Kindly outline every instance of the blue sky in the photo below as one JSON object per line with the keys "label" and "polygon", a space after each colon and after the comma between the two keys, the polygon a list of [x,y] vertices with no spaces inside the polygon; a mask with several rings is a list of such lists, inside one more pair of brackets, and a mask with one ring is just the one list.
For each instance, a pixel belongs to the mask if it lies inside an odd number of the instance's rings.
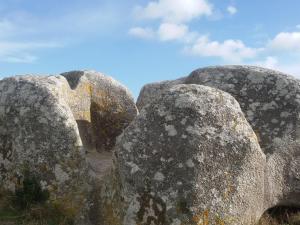
{"label": "blue sky", "polygon": [[176,78],[187,75],[196,68],[212,65],[231,64],[247,64],[258,65],[286,72],[300,78],[300,0],[294,0],[175,0],[129,0],[123,1],[107,0],[0,0],[0,77],[25,74],[56,74],[67,71],[79,69],[92,69],[114,77],[128,87],[137,98],[140,89],[145,83]]}

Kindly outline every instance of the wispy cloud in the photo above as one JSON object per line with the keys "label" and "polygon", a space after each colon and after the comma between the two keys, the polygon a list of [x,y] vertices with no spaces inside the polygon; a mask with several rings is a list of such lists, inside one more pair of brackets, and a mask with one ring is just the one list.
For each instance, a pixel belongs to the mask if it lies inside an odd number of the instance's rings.
{"label": "wispy cloud", "polygon": [[159,28],[158,31],[158,33],[160,40],[165,41],[177,40],[181,40],[186,37],[186,36],[188,33],[188,28],[187,26],[182,24],[166,23],[162,23]]}
{"label": "wispy cloud", "polygon": [[[174,41],[178,42],[182,44],[182,52],[187,55],[202,57],[207,57],[219,59],[226,64],[237,63],[259,65],[264,67],[283,71],[300,77],[300,65],[299,67],[300,56],[288,56],[283,60],[287,52],[300,53],[300,32],[296,31],[292,32],[280,32],[272,38],[268,38],[269,36],[265,35],[262,41],[260,37],[259,47],[249,46],[241,40],[233,38],[222,40],[215,40],[209,34],[201,34],[200,30],[190,30],[190,23],[201,17],[213,18],[217,11],[222,14],[220,10],[216,8],[207,0],[175,0],[159,0],[150,2],[143,7],[139,6],[134,9],[135,14],[145,25],[145,20],[149,22],[148,26],[144,28],[142,26],[131,28],[129,34],[138,38],[149,39],[165,42]],[[235,6],[229,5],[226,9],[231,16],[235,14],[239,11]],[[151,26],[153,19],[160,23]],[[300,29],[300,24],[295,28]]]}
{"label": "wispy cloud", "polygon": [[237,8],[233,6],[229,6],[228,5],[227,10],[230,15],[233,15],[237,13]]}
{"label": "wispy cloud", "polygon": [[31,63],[38,60],[37,52],[48,49],[62,47],[68,44],[83,40],[87,37],[104,34],[111,31],[120,21],[120,16],[115,9],[109,6],[98,5],[93,7],[86,7],[82,4],[81,7],[68,8],[63,11],[59,11],[55,12],[55,15],[33,14],[29,12],[19,10],[6,12],[0,15],[0,61],[4,62],[21,63]]}
{"label": "wispy cloud", "polygon": [[154,38],[156,34],[154,30],[151,28],[145,27],[147,28],[138,27],[134,27],[130,29],[128,33],[133,36],[138,38],[145,39],[152,39]]}
{"label": "wispy cloud", "polygon": [[47,42],[44,43],[40,42],[12,42],[0,41],[0,61],[4,62],[19,63],[30,63],[34,62],[38,59],[37,56],[33,55],[31,52],[36,50],[48,48],[56,48],[61,46],[57,43],[53,43]]}
{"label": "wispy cloud", "polygon": [[204,35],[199,37],[192,45],[185,47],[184,51],[189,54],[204,57],[219,57],[228,62],[234,62],[236,63],[241,62],[247,59],[255,58],[263,49],[247,47],[241,40],[235,40],[229,39],[222,42],[214,41],[210,40],[209,37]]}
{"label": "wispy cloud", "polygon": [[271,49],[279,51],[296,51],[300,52],[300,32],[282,32],[278,34],[277,34],[274,39],[273,39],[268,43],[268,47]]}
{"label": "wispy cloud", "polygon": [[[160,21],[159,25],[156,29],[149,27],[145,28],[141,27],[137,27],[130,29],[129,34],[139,38],[149,39],[149,37],[161,41],[178,41],[182,43],[184,53],[204,57],[215,57],[220,58],[226,61],[235,62],[241,62],[245,59],[254,58],[263,49],[247,47],[241,40],[228,39],[221,42],[212,40],[205,34],[201,34],[196,31],[190,30],[189,25],[190,22],[203,16],[212,17],[215,12],[220,12],[207,0],[175,0],[160,0],[156,1],[152,1],[144,7],[139,6],[134,9],[135,14],[139,15],[139,18],[151,20],[156,19]],[[230,14],[235,14],[238,10],[233,6],[229,6],[227,9]]]}
{"label": "wispy cloud", "polygon": [[274,56],[267,56],[266,58],[260,61],[252,62],[249,64],[260,66],[267,68],[276,70],[284,72],[294,76],[300,79],[300,68],[299,63],[297,63],[297,61],[284,62],[286,63],[280,61],[278,57]]}
{"label": "wispy cloud", "polygon": [[140,6],[136,6],[135,10],[135,14],[140,18],[149,19],[160,19],[166,22],[179,23],[188,22],[196,18],[203,16],[208,16],[212,14],[212,5],[206,0],[159,0],[157,1],[151,1],[144,7]]}

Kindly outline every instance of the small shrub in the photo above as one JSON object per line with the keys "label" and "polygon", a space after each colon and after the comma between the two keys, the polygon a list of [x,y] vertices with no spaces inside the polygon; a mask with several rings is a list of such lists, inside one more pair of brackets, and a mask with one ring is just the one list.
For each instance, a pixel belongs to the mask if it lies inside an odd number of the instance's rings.
{"label": "small shrub", "polygon": [[13,202],[15,206],[19,209],[23,210],[28,208],[33,204],[44,204],[49,198],[49,192],[46,190],[42,190],[42,189],[38,180],[36,176],[32,175],[31,176],[29,172],[26,172],[22,183],[22,187],[16,190]]}
{"label": "small shrub", "polygon": [[[42,190],[39,180],[35,175],[26,170],[24,173],[24,177],[21,184],[21,187],[17,189],[14,193],[3,190],[0,190],[0,224],[19,225],[73,225],[76,214],[72,210],[57,202],[52,201],[49,199],[50,195],[47,190]],[[69,203],[64,201],[63,201],[63,203]]]}

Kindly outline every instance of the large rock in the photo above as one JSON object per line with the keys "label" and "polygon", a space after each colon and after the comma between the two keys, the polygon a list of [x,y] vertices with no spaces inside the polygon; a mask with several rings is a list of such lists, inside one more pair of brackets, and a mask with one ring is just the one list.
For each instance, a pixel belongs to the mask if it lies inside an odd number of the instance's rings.
{"label": "large rock", "polygon": [[291,137],[287,137],[283,140],[280,139],[274,140],[278,150],[267,159],[265,189],[265,202],[264,204],[266,209],[272,208],[278,206],[283,206],[300,208],[300,152],[299,148],[300,144],[299,140],[295,141]]}
{"label": "large rock", "polygon": [[[187,77],[176,80],[175,83],[190,84],[196,84],[214,87],[229,93],[238,101],[248,121],[251,125],[259,139],[260,145],[265,153],[272,153],[277,148],[273,146],[274,139],[278,138],[282,139],[289,136],[297,140],[300,136],[300,82],[290,76],[276,71],[250,66],[220,66],[218,67],[210,67],[196,70]],[[144,87],[138,99],[137,105],[140,109],[161,93],[163,89],[167,89],[174,84],[171,82],[164,83],[150,84]],[[158,88],[161,92],[155,92]]]}
{"label": "large rock", "polygon": [[66,80],[58,77],[45,77],[23,76],[4,79],[0,81],[0,183],[1,189],[7,189],[13,192],[22,187],[22,181],[28,175],[36,178],[43,189],[49,191],[51,200],[55,200],[57,204],[63,207],[69,207],[81,217],[83,208],[87,207],[87,192],[88,188],[87,175],[87,166],[85,158],[85,154],[79,134],[76,122],[72,113],[65,100],[66,98],[61,90],[68,87]]}
{"label": "large rock", "polygon": [[159,98],[164,91],[170,88],[175,85],[184,83],[185,78],[180,78],[182,79],[179,79],[171,81],[165,81],[148,84],[144,86],[141,90],[137,100],[137,108],[141,110],[145,105],[149,103],[153,100]]}
{"label": "large rock", "polygon": [[61,74],[68,80],[70,86],[68,103],[78,124],[81,137],[86,149],[91,150],[97,150],[98,152],[109,151],[113,148],[117,136],[124,130],[137,114],[137,109],[135,105],[134,100],[127,88],[112,78],[96,72],[94,71],[73,71]]}
{"label": "large rock", "polygon": [[[109,212],[117,212],[120,219],[110,219],[114,224],[133,225],[177,225],[186,224],[190,225],[207,224],[250,224],[257,221],[263,212],[265,156],[261,150],[255,134],[245,118],[236,100],[228,94],[222,91],[208,87],[197,85],[176,85],[146,106],[120,137],[116,147],[115,170],[115,177],[119,184],[113,183],[112,187],[121,189],[121,197],[114,192],[112,202],[106,201],[107,207],[114,207]],[[120,199],[118,205],[114,201]]]}
{"label": "large rock", "polygon": [[[75,207],[72,213],[78,210],[77,217],[87,216],[88,209],[90,213],[90,220],[96,224],[99,215],[91,215],[97,206],[97,198],[94,194],[100,192],[104,177],[111,168],[112,164],[112,154],[110,150],[113,146],[116,138],[136,116],[137,112],[132,96],[125,87],[110,77],[91,71],[77,71],[62,74],[64,76],[24,76],[7,78],[0,81],[0,187],[14,192],[19,187],[28,171],[39,179],[41,186],[50,192],[50,198],[55,200],[56,205],[57,199],[68,208]],[[88,224],[87,219],[84,224]]]}

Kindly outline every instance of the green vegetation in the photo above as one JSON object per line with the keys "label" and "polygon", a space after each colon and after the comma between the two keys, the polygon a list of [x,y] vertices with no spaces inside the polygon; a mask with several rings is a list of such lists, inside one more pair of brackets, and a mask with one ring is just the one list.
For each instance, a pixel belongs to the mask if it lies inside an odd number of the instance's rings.
{"label": "green vegetation", "polygon": [[[0,190],[0,225],[74,225],[74,219],[78,210],[73,207],[69,207],[70,203],[68,199],[54,200],[56,201],[50,199],[50,195],[48,191],[42,189],[38,178],[27,171],[25,173],[19,189],[18,187],[14,193],[3,190]],[[300,225],[300,209],[296,208],[280,207],[276,207],[267,211],[261,219],[258,225]],[[185,211],[186,207],[184,202],[179,202],[178,206],[181,211]],[[226,224],[221,220],[217,220],[215,224]],[[211,225],[208,222],[203,224]],[[195,222],[199,219],[195,217]]]}
{"label": "green vegetation", "polygon": [[3,225],[73,225],[75,215],[71,212],[66,209],[63,204],[61,204],[57,201],[55,202],[50,200],[49,192],[41,188],[39,181],[36,176],[32,175],[28,172],[26,172],[20,188],[17,189],[14,193],[2,190],[0,192],[0,224]]}
{"label": "green vegetation", "polygon": [[29,208],[33,205],[40,204],[44,204],[49,198],[49,192],[46,190],[42,190],[42,189],[38,180],[35,176],[30,176],[29,172],[26,172],[24,178],[22,186],[18,189],[16,190],[12,200],[15,207],[20,210],[25,210]]}

